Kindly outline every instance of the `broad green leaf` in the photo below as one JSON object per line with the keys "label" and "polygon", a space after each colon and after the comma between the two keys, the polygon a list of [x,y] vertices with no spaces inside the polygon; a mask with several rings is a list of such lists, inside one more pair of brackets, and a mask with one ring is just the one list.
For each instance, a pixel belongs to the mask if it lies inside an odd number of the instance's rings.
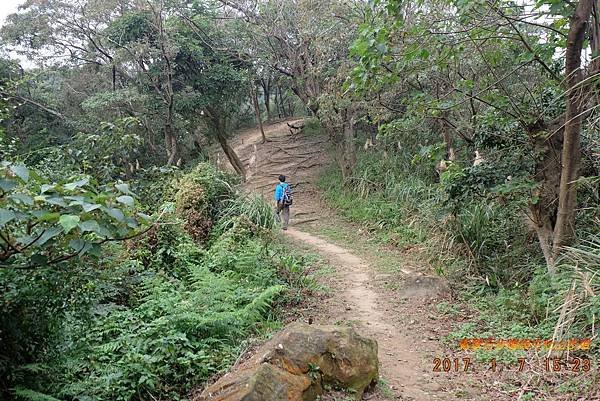
{"label": "broad green leaf", "polygon": [[65,196],[64,199],[74,201],[69,205],[81,205],[83,201],[84,202],[86,198],[83,196]]}
{"label": "broad green leaf", "polygon": [[129,217],[126,219],[126,223],[128,227],[135,229],[137,229],[139,226],[137,222],[134,218]]}
{"label": "broad green leaf", "polygon": [[95,243],[93,243],[90,248],[88,252],[89,254],[94,256],[99,257],[101,256],[101,246]]}
{"label": "broad green leaf", "polygon": [[4,227],[7,223],[13,220],[16,216],[15,212],[11,210],[5,209],[0,209],[0,227]]}
{"label": "broad green leaf", "polygon": [[134,206],[134,201],[133,197],[127,195],[123,195],[116,198],[116,199],[118,202],[126,205],[132,207]]}
{"label": "broad green leaf", "polygon": [[13,189],[17,184],[14,180],[6,179],[0,179],[0,189],[1,189],[5,192],[7,192]]}
{"label": "broad green leaf", "polygon": [[47,203],[59,206],[66,207],[68,206],[64,199],[61,197],[55,197],[46,199],[46,200]]}
{"label": "broad green leaf", "polygon": [[44,222],[54,222],[58,221],[60,217],[60,213],[56,212],[47,212],[45,213],[39,217],[39,221]]}
{"label": "broad green leaf", "polygon": [[62,215],[59,220],[59,224],[63,227],[65,233],[69,233],[73,228],[77,227],[78,224],[80,220],[80,217],[75,215]]}
{"label": "broad green leaf", "polygon": [[55,237],[63,231],[60,227],[52,227],[52,228],[45,230],[38,240],[36,242],[35,240],[35,245],[39,246],[43,245],[51,239]]}
{"label": "broad green leaf", "polygon": [[64,185],[64,188],[68,190],[74,190],[74,189],[82,187],[88,184],[89,183],[89,179],[87,178],[85,178],[80,180],[69,183]]}
{"label": "broad green leaf", "polygon": [[29,170],[26,166],[22,165],[11,165],[10,168],[11,171],[22,180],[26,183],[29,179]]}
{"label": "broad green leaf", "polygon": [[40,254],[34,254],[30,257],[30,261],[35,265],[37,265],[42,266],[47,264],[48,260],[47,256]]}
{"label": "broad green leaf", "polygon": [[122,193],[133,196],[134,195],[131,191],[128,183],[121,183],[119,184],[115,184],[115,188]]}
{"label": "broad green leaf", "polygon": [[42,194],[46,192],[55,188],[55,185],[46,184],[42,184],[44,185],[41,185],[40,192]]}
{"label": "broad green leaf", "polygon": [[125,217],[123,213],[120,209],[114,208],[106,208],[106,213],[110,216],[119,221],[122,222],[125,220]]}
{"label": "broad green leaf", "polygon": [[82,239],[76,239],[69,242],[69,246],[80,255],[81,255],[87,252],[91,249],[94,244],[89,242]]}
{"label": "broad green leaf", "polygon": [[24,235],[24,236],[16,238],[16,242],[23,245],[27,245],[31,243],[35,240],[36,237],[29,235]]}
{"label": "broad green leaf", "polygon": [[100,227],[97,221],[95,220],[89,220],[79,223],[79,227],[82,232],[97,232],[97,234],[100,230]]}
{"label": "broad green leaf", "polygon": [[88,202],[83,202],[82,205],[84,211],[86,212],[90,212],[97,209],[101,208],[101,205],[97,204],[87,203]]}
{"label": "broad green leaf", "polygon": [[18,193],[9,196],[9,199],[13,200],[26,205],[33,205],[34,203],[34,199],[29,196],[24,194]]}

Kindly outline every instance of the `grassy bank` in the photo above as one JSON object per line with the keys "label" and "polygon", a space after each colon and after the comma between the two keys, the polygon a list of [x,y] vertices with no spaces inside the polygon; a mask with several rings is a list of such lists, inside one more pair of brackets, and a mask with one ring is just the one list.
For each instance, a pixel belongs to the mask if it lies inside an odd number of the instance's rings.
{"label": "grassy bank", "polygon": [[[490,198],[474,199],[469,202],[453,203],[444,186],[422,167],[400,154],[372,151],[360,155],[353,177],[344,185],[339,173],[333,169],[326,172],[319,181],[324,200],[346,218],[367,229],[378,242],[404,249],[419,249],[419,257],[440,275],[446,277],[469,308],[468,322],[459,327],[449,340],[467,337],[524,338],[587,338],[593,336],[600,304],[596,295],[600,287],[597,275],[600,270],[600,237],[592,232],[593,224],[582,227],[579,238],[560,261],[557,276],[552,279],[548,274],[534,234],[527,229],[518,203]],[[440,305],[450,315],[459,313],[450,305]],[[502,356],[516,358],[518,353]],[[488,352],[484,357],[498,356]],[[592,352],[597,352],[597,346],[593,345]]]}

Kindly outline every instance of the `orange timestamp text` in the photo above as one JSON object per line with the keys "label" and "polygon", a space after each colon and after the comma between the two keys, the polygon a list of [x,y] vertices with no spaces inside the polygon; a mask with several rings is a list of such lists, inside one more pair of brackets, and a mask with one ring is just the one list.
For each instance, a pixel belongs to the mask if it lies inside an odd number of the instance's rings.
{"label": "orange timestamp text", "polygon": [[556,350],[554,351],[567,350],[589,350],[591,345],[591,338],[561,340],[557,341],[544,339],[506,339],[484,338],[462,338],[459,343],[462,350],[495,349],[524,350],[535,349]]}
{"label": "orange timestamp text", "polygon": [[[542,363],[539,369],[546,372],[589,372],[592,367],[590,358],[581,358],[575,357],[570,359],[552,358],[546,358],[541,361]],[[477,371],[481,368],[481,364],[473,362],[470,357],[456,358],[444,357],[446,358],[433,358],[433,372],[447,373],[452,372],[473,372]],[[531,364],[524,358],[518,358],[516,366],[510,365],[506,365],[499,363],[493,357],[483,369],[491,372],[502,371],[512,371],[521,372],[531,369]],[[530,366],[529,369],[525,367]]]}

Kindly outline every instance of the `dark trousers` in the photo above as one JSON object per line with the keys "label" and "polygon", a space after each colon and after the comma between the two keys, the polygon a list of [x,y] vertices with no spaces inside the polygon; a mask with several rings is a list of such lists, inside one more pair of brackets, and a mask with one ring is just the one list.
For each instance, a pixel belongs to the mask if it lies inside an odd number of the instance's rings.
{"label": "dark trousers", "polygon": [[[289,224],[289,216],[290,218],[289,206],[285,206],[281,203],[283,202],[278,202],[277,205],[277,215],[280,216],[280,220],[282,224],[283,229],[287,229],[287,228]],[[282,219],[280,215],[283,211],[282,216],[283,214]]]}

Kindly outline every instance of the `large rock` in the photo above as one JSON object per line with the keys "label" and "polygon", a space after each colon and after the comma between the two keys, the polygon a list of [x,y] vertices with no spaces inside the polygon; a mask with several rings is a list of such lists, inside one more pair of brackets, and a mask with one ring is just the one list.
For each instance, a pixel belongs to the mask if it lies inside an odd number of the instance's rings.
{"label": "large rock", "polygon": [[378,374],[377,341],[360,336],[354,329],[349,327],[308,325],[296,322],[277,334],[259,349],[255,355],[236,370],[227,374],[203,392],[195,401],[300,401],[315,400],[323,391],[324,385],[353,390],[357,400],[361,398],[365,388],[377,380]]}

